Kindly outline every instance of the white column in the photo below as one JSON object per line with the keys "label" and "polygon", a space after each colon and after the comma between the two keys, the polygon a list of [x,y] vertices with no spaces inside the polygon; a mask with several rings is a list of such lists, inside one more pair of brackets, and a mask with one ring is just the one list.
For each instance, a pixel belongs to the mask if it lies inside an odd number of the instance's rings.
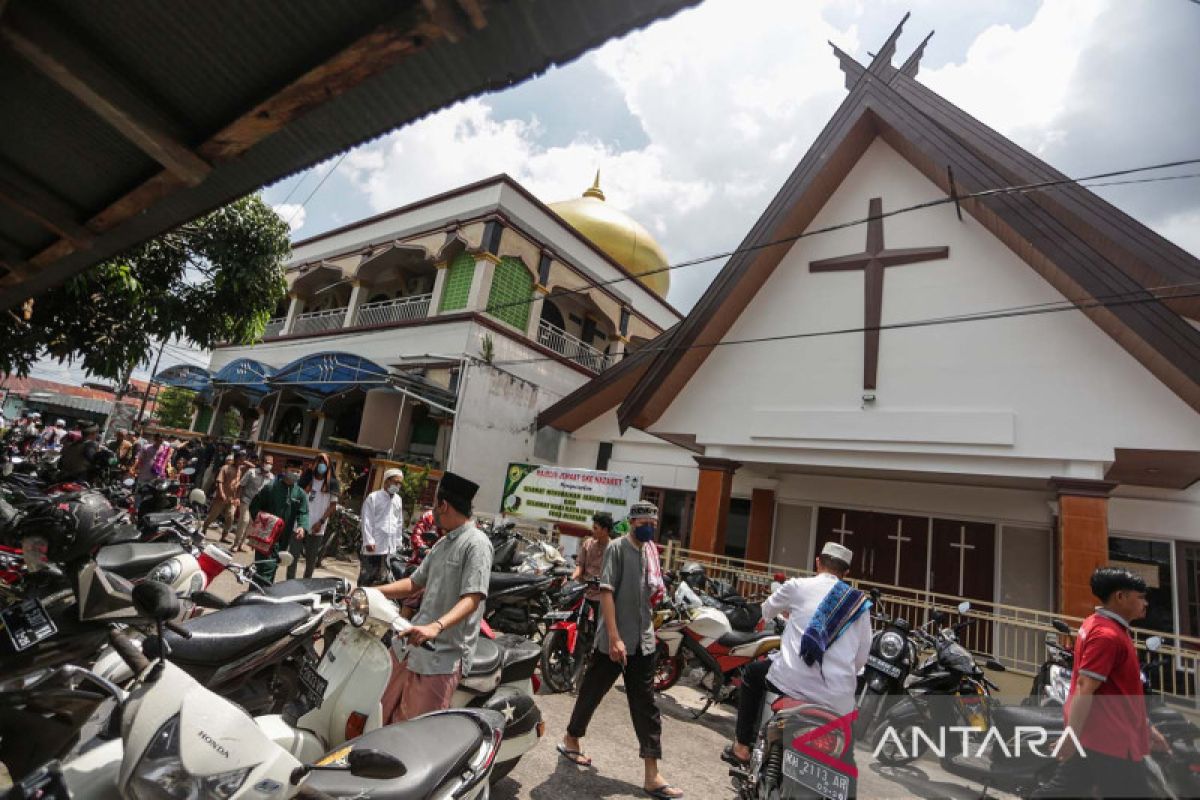
{"label": "white column", "polygon": [[438,315],[441,304],[446,279],[448,271],[449,263],[443,262],[436,265],[436,271],[435,282],[432,291],[429,308],[427,316],[432,317]]}
{"label": "white column", "polygon": [[354,325],[359,302],[360,291],[362,287],[361,282],[356,280],[352,282],[352,287],[342,327],[349,327]]}
{"label": "white column", "polygon": [[477,258],[466,309],[470,311],[482,311],[486,306],[490,291],[495,264],[492,260],[481,256]]}
{"label": "white column", "polygon": [[316,412],[316,422],[311,446],[316,449],[321,449],[321,442],[327,417],[323,412]]}
{"label": "white column", "polygon": [[219,397],[213,405],[213,412],[206,433],[211,436],[215,434],[222,411],[222,402]]}
{"label": "white column", "polygon": [[300,301],[297,295],[293,294],[289,294],[290,300],[289,306],[283,329],[280,334],[290,334],[293,330],[294,322],[298,312]]}
{"label": "white column", "polygon": [[534,292],[534,298],[530,305],[529,316],[527,327],[527,336],[532,340],[536,341],[538,337],[538,331],[543,305],[544,298],[549,290],[540,285],[535,285]]}
{"label": "white column", "polygon": [[628,338],[618,334],[612,341],[613,345],[611,354],[616,362],[622,359],[627,350]]}

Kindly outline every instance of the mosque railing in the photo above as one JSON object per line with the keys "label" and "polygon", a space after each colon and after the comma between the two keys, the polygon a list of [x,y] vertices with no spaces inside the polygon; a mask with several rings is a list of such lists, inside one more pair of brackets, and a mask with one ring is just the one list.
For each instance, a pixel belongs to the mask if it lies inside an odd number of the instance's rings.
{"label": "mosque railing", "polygon": [[[866,592],[875,587],[880,591],[884,615],[890,618],[903,617],[914,627],[926,624],[935,609],[944,612],[952,619],[958,620],[957,605],[966,599],[972,604],[966,616],[974,622],[959,635],[962,644],[977,655],[996,658],[1010,672],[1031,678],[1045,659],[1048,633],[1061,645],[1068,642],[1053,629],[1053,620],[1062,620],[1076,633],[1083,619],[1046,610],[1022,607],[985,600],[858,580],[851,576],[849,582]],[[761,600],[769,594],[773,580],[813,574],[806,570],[721,556],[685,549],[670,540],[662,554],[662,569],[675,570],[692,561],[703,564],[708,579],[722,580],[746,598]],[[1140,629],[1134,629],[1134,639],[1139,649],[1144,651],[1146,638],[1160,635],[1164,642],[1154,657],[1169,659],[1169,664],[1152,677],[1152,685],[1170,701],[1200,712],[1200,638]]]}
{"label": "mosque railing", "polygon": [[357,309],[354,325],[376,325],[387,324],[428,317],[432,293],[362,304]]}
{"label": "mosque railing", "polygon": [[264,339],[276,337],[282,335],[286,322],[286,317],[280,317],[269,319],[263,331],[262,338]]}
{"label": "mosque railing", "polygon": [[302,313],[296,316],[291,333],[296,334],[312,334],[343,327],[346,314],[346,307],[328,310]]}
{"label": "mosque railing", "polygon": [[595,372],[601,372],[612,364],[613,357],[598,350],[574,336],[542,319],[539,324],[537,341],[542,345]]}

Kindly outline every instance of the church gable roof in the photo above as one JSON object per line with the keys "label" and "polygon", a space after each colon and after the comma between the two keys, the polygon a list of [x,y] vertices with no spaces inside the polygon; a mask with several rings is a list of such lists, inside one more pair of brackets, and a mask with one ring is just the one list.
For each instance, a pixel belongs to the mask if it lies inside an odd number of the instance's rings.
{"label": "church gable roof", "polygon": [[[866,68],[835,47],[851,92],[704,295],[653,360],[617,412],[621,428],[650,426],[663,412],[713,349],[704,345],[719,342],[789,250],[792,241],[770,244],[802,233],[877,135],[948,194],[967,195],[986,190],[1064,180],[1063,175],[915,81],[921,47],[898,69],[891,67],[899,26]],[[1200,300],[1187,288],[1161,289],[1200,280],[1200,261],[1082,187],[1070,184],[1047,191],[1006,192],[961,199],[962,207],[1067,298],[1083,303],[1080,310],[1194,409],[1200,410],[1200,332],[1179,315],[1200,317]]]}

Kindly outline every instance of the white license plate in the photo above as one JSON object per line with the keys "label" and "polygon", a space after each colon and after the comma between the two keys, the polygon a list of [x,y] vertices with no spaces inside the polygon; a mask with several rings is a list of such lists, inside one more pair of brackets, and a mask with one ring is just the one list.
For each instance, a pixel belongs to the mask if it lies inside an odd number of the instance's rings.
{"label": "white license plate", "polygon": [[868,665],[873,668],[892,678],[899,678],[902,671],[900,667],[873,655],[868,658]]}
{"label": "white license plate", "polygon": [[300,701],[305,713],[321,706],[328,683],[326,679],[319,675],[318,670],[319,662],[313,656],[306,654],[303,660],[299,671],[300,691]]}
{"label": "white license plate", "polygon": [[556,612],[550,612],[544,615],[544,620],[565,620],[570,618],[572,612],[565,612],[560,611]]}
{"label": "white license plate", "polygon": [[784,797],[795,796],[787,791],[786,782],[792,781],[830,800],[846,800],[850,796],[852,780],[850,776],[826,766],[807,756],[790,749],[784,752],[782,769],[785,780]]}
{"label": "white license plate", "polygon": [[38,598],[31,598],[12,605],[0,612],[0,621],[7,633],[14,650],[19,653],[56,634],[58,629]]}

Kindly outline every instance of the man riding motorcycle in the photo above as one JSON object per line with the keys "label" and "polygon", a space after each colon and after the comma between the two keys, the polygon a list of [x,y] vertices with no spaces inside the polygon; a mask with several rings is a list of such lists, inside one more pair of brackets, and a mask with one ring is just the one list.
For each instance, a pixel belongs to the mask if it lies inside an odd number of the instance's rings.
{"label": "man riding motorcycle", "polygon": [[753,663],[745,669],[739,696],[735,743],[724,750],[722,759],[737,767],[745,767],[749,761],[760,711],[767,691],[805,700],[828,708],[840,715],[852,713],[854,706],[857,674],[867,661],[872,638],[868,611],[871,604],[865,593],[852,588],[844,581],[852,560],[852,551],[836,542],[827,542],[815,561],[817,575],[787,580],[761,605],[764,620],[786,613],[788,620],[780,650],[773,660]]}

